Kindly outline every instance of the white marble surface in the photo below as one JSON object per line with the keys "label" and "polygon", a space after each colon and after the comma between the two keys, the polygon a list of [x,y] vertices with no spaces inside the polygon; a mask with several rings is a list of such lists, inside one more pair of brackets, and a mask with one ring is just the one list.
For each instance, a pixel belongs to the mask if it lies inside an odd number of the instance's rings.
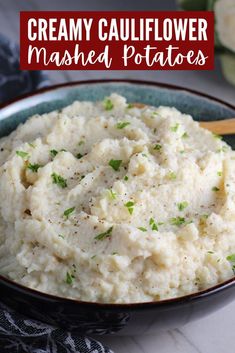
{"label": "white marble surface", "polygon": [[[100,341],[106,344],[117,353],[211,353],[235,353],[235,336],[234,332],[235,324],[235,301],[223,309],[207,317],[192,323],[182,328],[163,333],[155,333],[157,335],[132,337],[99,337]],[[96,78],[129,78],[150,80],[176,84],[198,90],[223,99],[235,105],[235,87],[230,85],[223,79],[218,61],[216,61],[216,70],[207,72],[201,71],[182,72],[180,71],[157,72],[149,71],[104,72],[90,71],[73,72],[69,71],[57,72],[49,72],[48,74],[52,83],[58,83],[75,80],[84,80]],[[153,0],[141,1],[121,0],[117,1],[105,0],[87,0],[83,1],[73,0],[32,0],[28,1],[10,0],[0,0],[0,32],[5,33],[9,37],[17,41],[19,28],[18,22],[18,14],[20,10],[122,10],[149,10],[170,9],[174,9],[174,0],[167,0],[161,1]]]}

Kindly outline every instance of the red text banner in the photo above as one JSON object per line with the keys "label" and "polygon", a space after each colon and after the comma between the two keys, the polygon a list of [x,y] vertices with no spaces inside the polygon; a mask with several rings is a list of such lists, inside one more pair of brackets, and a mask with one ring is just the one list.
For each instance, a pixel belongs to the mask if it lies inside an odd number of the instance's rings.
{"label": "red text banner", "polygon": [[42,11],[38,12],[20,12],[20,61],[21,69],[34,70],[150,70],[209,70],[214,68],[214,22],[213,13],[209,11],[202,11],[186,12],[180,11],[152,12],[55,12]]}

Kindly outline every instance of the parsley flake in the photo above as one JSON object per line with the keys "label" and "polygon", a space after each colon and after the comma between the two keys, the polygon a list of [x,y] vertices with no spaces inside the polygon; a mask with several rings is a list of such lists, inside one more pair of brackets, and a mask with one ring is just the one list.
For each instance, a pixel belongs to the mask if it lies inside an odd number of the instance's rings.
{"label": "parsley flake", "polygon": [[116,199],[117,195],[116,192],[115,192],[111,189],[110,188],[109,193],[111,199]]}
{"label": "parsley flake", "polygon": [[65,237],[63,235],[59,234],[58,236],[62,238],[63,240]]}
{"label": "parsley flake", "polygon": [[175,125],[170,128],[172,132],[177,132],[177,131],[179,127],[179,123],[176,123]]}
{"label": "parsley flake", "polygon": [[118,122],[116,126],[117,129],[122,129],[131,124],[129,123],[131,122]]}
{"label": "parsley flake", "polygon": [[69,272],[67,272],[66,277],[66,283],[70,285],[72,284],[75,277],[74,276],[74,275]]}
{"label": "parsley flake", "polygon": [[80,159],[84,156],[80,153],[78,153],[76,156],[77,159]]}
{"label": "parsley flake", "polygon": [[179,211],[183,211],[188,205],[188,202],[186,201],[182,201],[184,202],[181,202],[177,204]]}
{"label": "parsley flake", "polygon": [[147,229],[143,227],[139,227],[137,228],[143,232],[147,232]]}
{"label": "parsley flake", "polygon": [[189,138],[189,136],[187,132],[184,132],[182,135],[183,140],[184,139]]}
{"label": "parsley flake", "polygon": [[213,188],[212,186],[212,191],[217,192],[220,190],[218,187],[214,186]]}
{"label": "parsley flake", "polygon": [[222,176],[222,171],[218,171],[217,174],[218,176]]}
{"label": "parsley flake", "polygon": [[29,153],[22,151],[16,151],[16,154],[23,159],[27,158],[28,156],[29,158]]}
{"label": "parsley flake", "polygon": [[98,240],[102,240],[108,238],[112,235],[113,226],[111,227],[105,232],[101,233],[94,237],[96,238],[93,239]]}
{"label": "parsley flake", "polygon": [[116,171],[118,171],[121,165],[122,161],[123,160],[117,160],[111,159],[109,162],[109,166],[110,166]]}
{"label": "parsley flake", "polygon": [[104,107],[105,110],[108,111],[112,110],[114,106],[112,102],[108,97],[107,99],[105,99],[103,103]]}
{"label": "parsley flake", "polygon": [[156,144],[153,149],[159,151],[161,150],[162,146],[161,144]]}
{"label": "parsley flake", "polygon": [[37,173],[39,168],[43,167],[42,166],[38,164],[33,164],[29,163],[27,167],[27,169],[31,170],[32,172]]}
{"label": "parsley flake", "polygon": [[70,208],[64,211],[64,216],[68,219],[70,215],[74,212],[75,208],[76,207],[71,207],[73,208]]}
{"label": "parsley flake", "polygon": [[54,184],[56,184],[62,188],[66,188],[67,186],[67,180],[62,177],[59,175],[55,173],[51,174],[52,179]]}
{"label": "parsley flake", "polygon": [[134,208],[133,206],[136,204],[132,201],[129,201],[125,204],[124,205],[128,210],[128,211],[130,214],[131,216],[133,214]]}
{"label": "parsley flake", "polygon": [[171,180],[175,180],[177,176],[176,175],[174,172],[169,172],[167,175],[167,177]]}
{"label": "parsley flake", "polygon": [[150,218],[149,222],[149,226],[150,225],[152,230],[158,231],[158,226],[156,222],[155,222],[153,218]]}
{"label": "parsley flake", "polygon": [[170,222],[172,225],[180,226],[181,225],[186,223],[184,222],[186,222],[184,217],[174,217],[176,218],[172,218],[171,217]]}
{"label": "parsley flake", "polygon": [[58,151],[54,149],[52,149],[51,151],[50,149],[50,154],[53,159],[58,153]]}
{"label": "parsley flake", "polygon": [[215,133],[212,133],[213,137],[220,140],[222,139],[222,136],[219,135]]}
{"label": "parsley flake", "polygon": [[128,179],[128,176],[125,176],[124,179],[124,181],[128,181],[129,177]]}
{"label": "parsley flake", "polygon": [[231,263],[232,267],[232,268],[235,274],[235,254],[232,254],[226,257],[226,259]]}

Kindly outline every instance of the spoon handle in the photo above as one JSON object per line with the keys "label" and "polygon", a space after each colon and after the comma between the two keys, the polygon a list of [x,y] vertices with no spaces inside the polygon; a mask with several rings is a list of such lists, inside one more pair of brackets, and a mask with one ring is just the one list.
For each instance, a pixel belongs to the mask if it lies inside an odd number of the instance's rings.
{"label": "spoon handle", "polygon": [[235,118],[231,118],[233,119],[227,119],[223,120],[213,121],[200,122],[200,126],[211,131],[212,132],[221,135],[235,134]]}

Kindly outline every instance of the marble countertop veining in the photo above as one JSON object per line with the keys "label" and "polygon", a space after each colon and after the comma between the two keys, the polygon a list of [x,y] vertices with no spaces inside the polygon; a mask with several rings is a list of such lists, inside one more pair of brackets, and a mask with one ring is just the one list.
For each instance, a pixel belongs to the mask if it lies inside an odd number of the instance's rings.
{"label": "marble countertop veining", "polygon": [[[234,353],[235,302],[207,317],[191,323],[184,327],[166,332],[160,332],[153,335],[149,335],[134,337],[97,337],[97,339],[104,343],[117,353]],[[77,80],[83,80],[105,78],[127,78],[149,80],[175,84],[187,87],[204,92],[222,99],[235,105],[235,88],[226,82],[221,74],[219,62],[217,59],[214,71],[160,71],[158,72],[150,71],[50,71],[48,74],[52,84]],[[88,0],[84,1],[70,0],[49,0],[51,1],[39,0],[22,1],[16,0],[0,0],[0,33],[6,34],[10,38],[18,42],[19,34],[19,10],[26,10],[133,10],[132,1],[120,0],[118,2],[114,0]],[[174,9],[175,0],[149,0],[145,2],[136,0],[134,10],[170,10]]]}

